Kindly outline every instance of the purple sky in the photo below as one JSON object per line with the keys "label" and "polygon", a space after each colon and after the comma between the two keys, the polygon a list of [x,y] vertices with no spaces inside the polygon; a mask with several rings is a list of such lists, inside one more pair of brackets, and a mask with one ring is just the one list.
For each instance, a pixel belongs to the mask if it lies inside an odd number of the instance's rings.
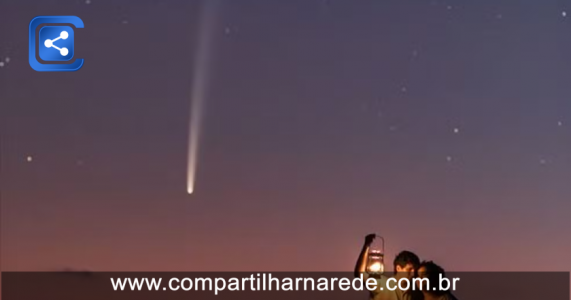
{"label": "purple sky", "polygon": [[[376,232],[385,236],[389,261],[400,250],[409,249],[454,271],[571,270],[571,231],[571,83],[571,6],[562,1],[468,1],[260,0],[222,1],[213,35],[211,75],[195,195],[186,195],[186,160],[191,87],[201,1],[138,1],[70,0],[35,1],[3,0],[0,12],[0,196],[0,265],[2,270],[52,270],[66,267],[102,271],[200,271],[209,270],[310,271],[351,270],[366,233]],[[85,66],[76,73],[39,73],[28,65],[28,23],[37,15],[75,15],[83,19],[86,28],[76,30],[76,57],[85,59]]]}

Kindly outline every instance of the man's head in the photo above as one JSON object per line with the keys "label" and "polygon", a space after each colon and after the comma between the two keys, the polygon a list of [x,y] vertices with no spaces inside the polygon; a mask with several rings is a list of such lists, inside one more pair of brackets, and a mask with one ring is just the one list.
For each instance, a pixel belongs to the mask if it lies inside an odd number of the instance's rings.
{"label": "man's head", "polygon": [[415,254],[409,251],[402,251],[395,257],[394,261],[394,265],[395,277],[400,278],[405,277],[411,279],[414,275],[415,271],[419,265],[420,261],[419,257]]}
{"label": "man's head", "polygon": [[[436,287],[440,279],[440,273],[444,279],[445,275],[445,272],[443,268],[431,261],[424,261],[419,265],[418,272],[418,277],[422,279],[426,278],[431,286]],[[417,281],[417,288],[431,294],[438,296],[448,293],[448,290],[442,290],[437,288],[436,290],[429,288],[425,282]]]}

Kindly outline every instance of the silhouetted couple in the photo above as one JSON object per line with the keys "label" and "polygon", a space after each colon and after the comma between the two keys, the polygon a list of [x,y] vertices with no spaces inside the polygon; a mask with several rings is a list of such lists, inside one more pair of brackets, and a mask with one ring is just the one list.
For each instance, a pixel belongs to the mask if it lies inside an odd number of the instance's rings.
{"label": "silhouetted couple", "polygon": [[[445,278],[445,270],[431,261],[423,261],[422,263],[417,255],[409,251],[401,251],[395,258],[393,263],[394,271],[393,279],[387,286],[387,281],[391,278],[383,275],[375,274],[369,274],[367,271],[368,256],[370,247],[376,236],[374,233],[366,236],[364,244],[356,264],[355,271],[355,277],[359,277],[363,273],[363,279],[366,283],[368,278],[374,278],[377,282],[378,287],[384,287],[382,290],[379,288],[371,292],[370,297],[373,300],[457,300],[449,290],[441,290],[439,286],[440,273]],[[411,287],[403,291],[398,288],[398,281],[403,278],[408,278]],[[426,282],[417,281],[416,287],[412,289],[413,280],[416,276],[421,279],[427,278],[431,288],[428,288]],[[394,291],[390,291],[386,286],[397,287]],[[403,282],[402,287],[407,286]],[[436,290],[431,289],[436,286]]]}

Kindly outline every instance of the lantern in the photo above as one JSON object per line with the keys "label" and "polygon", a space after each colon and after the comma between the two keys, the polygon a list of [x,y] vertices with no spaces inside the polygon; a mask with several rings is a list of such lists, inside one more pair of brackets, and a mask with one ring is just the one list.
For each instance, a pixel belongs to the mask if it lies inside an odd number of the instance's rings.
{"label": "lantern", "polygon": [[373,246],[374,242],[370,247],[368,252],[367,265],[367,273],[372,274],[370,275],[377,274],[379,275],[384,273],[384,238],[378,235],[375,237],[381,241],[381,245]]}

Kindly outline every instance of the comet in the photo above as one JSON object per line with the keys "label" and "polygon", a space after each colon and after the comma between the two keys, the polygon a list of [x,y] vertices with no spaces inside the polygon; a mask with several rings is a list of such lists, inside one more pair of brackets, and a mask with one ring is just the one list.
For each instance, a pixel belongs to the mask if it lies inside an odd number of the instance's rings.
{"label": "comet", "polygon": [[213,32],[215,28],[215,19],[219,0],[204,0],[198,30],[198,37],[197,50],[194,59],[195,60],[191,88],[191,97],[188,148],[187,175],[187,190],[188,194],[192,194],[195,189],[196,178],[199,154],[199,146],[202,130],[202,121],[204,113],[204,103],[207,95],[210,76],[209,72],[212,49]]}

